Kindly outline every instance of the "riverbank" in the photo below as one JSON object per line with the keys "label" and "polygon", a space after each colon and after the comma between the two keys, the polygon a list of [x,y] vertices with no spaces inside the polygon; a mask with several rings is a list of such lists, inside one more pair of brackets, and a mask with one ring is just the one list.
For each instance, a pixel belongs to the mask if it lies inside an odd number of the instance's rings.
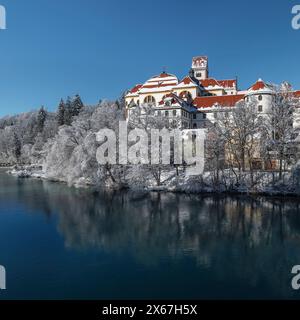
{"label": "riverbank", "polygon": [[277,172],[254,172],[251,177],[250,172],[245,172],[240,175],[238,183],[234,173],[229,170],[223,172],[219,176],[219,181],[217,184],[213,172],[206,172],[201,176],[187,176],[185,170],[178,170],[176,173],[169,170],[164,170],[160,176],[161,183],[157,185],[157,182],[150,173],[144,175],[142,181],[137,182],[130,176],[127,177],[127,183],[119,183],[115,181],[110,181],[103,184],[93,182],[89,177],[78,177],[71,185],[68,181],[50,176],[44,171],[42,165],[27,165],[23,166],[13,166],[6,172],[18,178],[28,178],[43,179],[55,182],[64,183],[77,188],[83,188],[90,187],[102,189],[114,190],[129,189],[141,192],[167,192],[193,194],[202,193],[215,194],[213,193],[234,194],[245,194],[275,196],[299,196],[300,192],[299,183],[294,174],[287,172],[283,173],[283,178],[279,180]]}

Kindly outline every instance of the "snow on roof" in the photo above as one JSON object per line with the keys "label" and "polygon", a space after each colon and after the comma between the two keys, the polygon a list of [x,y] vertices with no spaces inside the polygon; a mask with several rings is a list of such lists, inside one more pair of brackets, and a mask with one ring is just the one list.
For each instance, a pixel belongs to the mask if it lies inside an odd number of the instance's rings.
{"label": "snow on roof", "polygon": [[236,88],[237,81],[233,79],[223,80],[217,80],[213,78],[208,78],[206,79],[200,80],[201,85],[206,89],[227,88]]}
{"label": "snow on roof", "polygon": [[178,78],[174,75],[163,72],[160,75],[154,76],[145,82],[145,84],[141,87],[139,92],[142,93],[154,92],[165,91],[169,91],[173,89],[178,83]]}
{"label": "snow on roof", "polygon": [[299,91],[295,91],[294,93],[295,97],[299,97],[300,99],[300,89]]}
{"label": "snow on roof", "polygon": [[208,108],[212,107],[216,105],[220,106],[229,107],[235,106],[237,102],[242,101],[244,97],[243,93],[238,95],[232,95],[216,96],[196,97],[193,102],[196,108]]}
{"label": "snow on roof", "polygon": [[186,77],[182,79],[176,87],[177,88],[194,87],[198,87],[198,84],[188,76],[186,76]]}
{"label": "snow on roof", "polygon": [[219,84],[225,88],[236,88],[237,80],[235,79],[229,79],[227,80],[217,80]]}
{"label": "snow on roof", "polygon": [[129,93],[133,93],[131,94],[136,93],[137,93],[142,86],[142,84],[138,84],[134,86],[129,92]]}
{"label": "snow on roof", "polygon": [[251,86],[248,90],[248,94],[269,93],[267,94],[273,93],[273,91],[270,85],[266,84],[260,77],[256,82],[256,83]]}

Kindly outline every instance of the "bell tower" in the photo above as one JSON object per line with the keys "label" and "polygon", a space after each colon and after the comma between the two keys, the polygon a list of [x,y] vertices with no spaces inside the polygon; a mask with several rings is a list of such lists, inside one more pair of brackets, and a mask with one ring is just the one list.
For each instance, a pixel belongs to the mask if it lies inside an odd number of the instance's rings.
{"label": "bell tower", "polygon": [[193,57],[192,62],[192,69],[194,72],[194,77],[198,80],[200,80],[207,79],[209,75],[208,66],[208,57],[206,56],[196,56],[198,57]]}

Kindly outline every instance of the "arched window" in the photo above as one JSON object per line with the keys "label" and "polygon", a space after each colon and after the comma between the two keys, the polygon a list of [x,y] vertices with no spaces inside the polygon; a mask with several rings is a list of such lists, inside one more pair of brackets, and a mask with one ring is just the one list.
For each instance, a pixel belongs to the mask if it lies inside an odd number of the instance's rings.
{"label": "arched window", "polygon": [[156,101],[154,97],[152,96],[148,96],[144,99],[144,103],[147,104],[155,105]]}
{"label": "arched window", "polygon": [[192,100],[192,96],[190,92],[188,91],[184,91],[180,93],[179,97],[183,99],[186,99],[188,101]]}
{"label": "arched window", "polygon": [[258,98],[259,101],[262,101],[263,97],[262,99],[262,95],[259,95]]}

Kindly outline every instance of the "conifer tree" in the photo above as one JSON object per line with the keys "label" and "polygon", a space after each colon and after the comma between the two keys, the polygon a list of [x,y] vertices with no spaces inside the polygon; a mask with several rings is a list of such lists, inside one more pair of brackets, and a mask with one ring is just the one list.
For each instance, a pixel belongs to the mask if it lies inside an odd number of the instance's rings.
{"label": "conifer tree", "polygon": [[38,132],[43,132],[44,127],[47,116],[47,112],[45,110],[43,106],[42,106],[39,111],[38,113],[37,120],[37,126]]}
{"label": "conifer tree", "polygon": [[75,116],[79,115],[80,111],[82,110],[84,106],[82,101],[79,95],[77,94],[73,100],[72,103],[72,116]]}
{"label": "conifer tree", "polygon": [[64,120],[65,112],[65,104],[63,99],[62,98],[58,107],[57,116],[57,120],[58,126],[61,126],[65,124]]}
{"label": "conifer tree", "polygon": [[73,111],[71,110],[73,109],[72,106],[72,101],[70,97],[68,97],[65,105],[64,120],[64,124],[70,126],[72,122]]}

